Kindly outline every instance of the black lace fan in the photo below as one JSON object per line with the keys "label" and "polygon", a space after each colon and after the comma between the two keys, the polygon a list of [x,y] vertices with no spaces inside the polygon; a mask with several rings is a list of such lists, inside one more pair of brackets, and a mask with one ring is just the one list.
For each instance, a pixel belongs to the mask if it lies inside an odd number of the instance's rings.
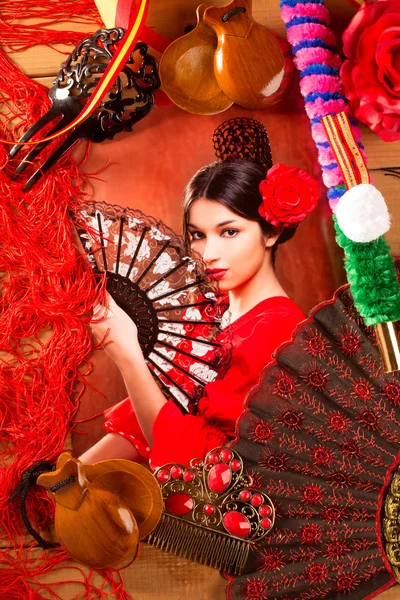
{"label": "black lace fan", "polygon": [[185,252],[183,239],[161,222],[136,210],[102,203],[92,203],[83,206],[78,217],[77,227],[79,236],[94,271],[97,275],[105,273],[107,280],[107,289],[117,303],[133,320],[138,328],[138,339],[146,360],[154,376],[164,392],[184,411],[195,412],[197,403],[203,392],[204,385],[222,375],[228,363],[227,340],[223,343],[220,331],[221,319],[227,307],[219,293],[217,285],[207,277],[201,259],[187,256]]}
{"label": "black lace fan", "polygon": [[360,600],[372,597],[400,579],[400,372],[386,374],[377,348],[374,328],[366,328],[354,307],[348,287],[339,289],[333,300],[317,307],[308,319],[298,326],[292,341],[281,347],[274,362],[263,371],[259,385],[249,395],[247,408],[239,420],[238,439],[234,445],[255,485],[270,497],[275,507],[276,519],[272,532],[251,552],[244,574],[231,582],[228,593],[229,600]]}

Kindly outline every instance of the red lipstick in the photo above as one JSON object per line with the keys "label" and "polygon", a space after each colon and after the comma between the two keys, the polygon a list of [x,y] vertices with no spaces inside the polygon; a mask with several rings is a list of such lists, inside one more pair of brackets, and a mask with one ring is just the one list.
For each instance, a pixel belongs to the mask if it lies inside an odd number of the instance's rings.
{"label": "red lipstick", "polygon": [[207,269],[207,273],[212,279],[217,280],[221,280],[224,276],[226,273],[228,269]]}

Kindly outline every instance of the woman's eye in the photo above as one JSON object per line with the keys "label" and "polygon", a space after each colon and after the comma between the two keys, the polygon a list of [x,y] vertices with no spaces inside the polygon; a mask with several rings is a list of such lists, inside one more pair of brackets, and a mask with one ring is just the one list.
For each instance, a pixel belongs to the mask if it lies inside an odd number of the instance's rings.
{"label": "woman's eye", "polygon": [[195,231],[190,234],[191,236],[191,240],[194,241],[199,240],[204,238],[204,234],[199,231]]}
{"label": "woman's eye", "polygon": [[235,237],[236,234],[239,233],[238,230],[232,229],[227,229],[222,232],[222,235],[225,237]]}

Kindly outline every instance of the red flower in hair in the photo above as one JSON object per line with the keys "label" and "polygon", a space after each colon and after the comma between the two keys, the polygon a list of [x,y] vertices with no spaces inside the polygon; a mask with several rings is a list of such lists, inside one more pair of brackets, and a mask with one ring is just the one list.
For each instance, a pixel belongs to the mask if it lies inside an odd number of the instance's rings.
{"label": "red flower in hair", "polygon": [[285,227],[293,226],[303,220],[306,214],[314,210],[317,204],[319,195],[317,182],[306,172],[295,167],[288,167],[282,164],[276,164],[267,172],[267,178],[262,181],[259,188],[263,199],[259,209],[259,214],[275,227],[282,225]]}

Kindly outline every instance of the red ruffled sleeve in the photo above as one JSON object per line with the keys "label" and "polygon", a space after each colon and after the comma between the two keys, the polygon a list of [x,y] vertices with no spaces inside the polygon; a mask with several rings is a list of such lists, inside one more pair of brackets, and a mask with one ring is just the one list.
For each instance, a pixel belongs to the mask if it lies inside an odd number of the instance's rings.
{"label": "red ruffled sleeve", "polygon": [[[153,448],[147,454],[153,468],[169,462],[188,464],[193,457],[203,458],[209,450],[217,446],[226,444],[234,435],[236,421],[242,411],[246,395],[257,382],[262,369],[271,360],[273,351],[283,342],[289,340],[296,325],[305,317],[293,301],[284,297],[273,297],[263,301],[232,324],[232,355],[230,367],[224,378],[208,384],[205,388],[205,393],[199,404],[199,411],[197,415],[184,415],[174,403],[168,401],[162,408],[153,426]],[[127,399],[107,412],[106,416],[112,425],[117,424],[120,430],[114,432],[139,439],[148,447],[136,420],[130,400]]]}

